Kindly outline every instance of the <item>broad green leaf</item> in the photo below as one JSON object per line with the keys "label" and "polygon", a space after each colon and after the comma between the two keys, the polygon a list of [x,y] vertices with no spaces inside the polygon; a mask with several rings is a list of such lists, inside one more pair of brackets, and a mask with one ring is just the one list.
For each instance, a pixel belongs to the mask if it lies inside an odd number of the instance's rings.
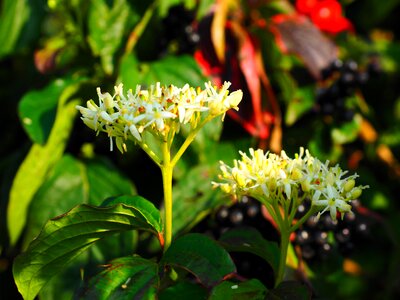
{"label": "broad green leaf", "polygon": [[312,126],[315,128],[312,137],[308,143],[308,148],[310,152],[313,156],[317,157],[322,161],[328,160],[332,162],[337,162],[343,152],[343,147],[339,144],[333,143],[331,135],[332,133],[332,128],[327,126],[320,122],[313,122]]}
{"label": "broad green leaf", "polygon": [[102,203],[102,207],[110,206],[118,204],[123,204],[127,206],[133,207],[139,211],[149,224],[152,224],[159,234],[162,230],[162,222],[159,210],[154,206],[154,204],[142,197],[137,195],[133,196],[123,195],[124,196],[111,197],[107,199]]}
{"label": "broad green leaf", "polygon": [[265,299],[270,300],[282,300],[286,299],[297,300],[307,300],[311,299],[311,292],[308,287],[301,283],[297,281],[283,281],[277,287],[272,290],[270,290]]}
{"label": "broad green leaf", "polygon": [[192,226],[204,217],[216,206],[221,203],[221,199],[217,196],[219,192],[218,190],[213,190],[211,184],[212,179],[216,177],[216,173],[217,169],[206,165],[199,165],[201,166],[192,167],[177,183],[174,187],[173,196],[173,218],[174,222],[173,231],[174,236],[177,232],[187,231]]}
{"label": "broad green leaf", "polygon": [[[85,160],[85,164],[88,196],[87,203],[94,205],[101,205],[104,200],[110,197],[117,197],[121,195],[132,195],[136,194],[136,190],[128,178],[124,176],[109,160],[104,157],[96,157],[93,159]],[[137,240],[137,232],[129,231],[107,237],[96,243],[92,249],[93,257],[97,262],[102,263],[116,257],[123,256],[134,253]],[[129,198],[129,196],[121,198]],[[128,204],[122,201],[121,203]],[[161,223],[160,219],[158,222]]]}
{"label": "broad green leaf", "polygon": [[0,248],[8,244],[8,237],[7,218],[6,218],[9,195],[8,193],[11,188],[13,179],[17,171],[19,166],[23,160],[26,154],[29,149],[28,144],[27,146],[16,149],[11,153],[1,158],[0,163]]}
{"label": "broad green leaf", "polygon": [[7,213],[7,222],[10,240],[10,244],[14,245],[17,241],[25,225],[28,207],[34,195],[43,182],[48,171],[61,158],[70,134],[77,111],[75,107],[80,101],[76,100],[65,103],[71,94],[69,90],[74,88],[70,86],[60,97],[58,105],[56,118],[48,139],[45,145],[33,144],[28,154],[19,169],[14,179],[10,194],[9,203]]}
{"label": "broad green leaf", "polygon": [[200,20],[210,12],[215,2],[213,1],[215,0],[200,0],[198,3],[196,19]]}
{"label": "broad green leaf", "polygon": [[165,1],[160,1],[158,7],[159,13],[161,17],[166,17],[168,14],[169,9],[174,6],[183,4],[184,5],[186,9],[190,10],[194,9],[197,3],[197,1],[193,0],[163,0]]}
{"label": "broad green leaf", "polygon": [[76,90],[78,86],[77,84],[82,80],[81,78],[57,79],[41,90],[28,92],[21,100],[19,104],[19,117],[24,128],[31,140],[35,143],[43,145],[45,144],[49,136],[56,117],[57,107],[61,96],[65,99],[69,98]]}
{"label": "broad green leaf", "polygon": [[136,84],[141,84],[141,74],[139,70],[140,64],[140,63],[135,55],[131,54],[127,54],[122,57],[121,62],[119,67],[119,71],[118,82],[123,83],[125,91],[126,90],[130,89],[135,90]]}
{"label": "broad green leaf", "polygon": [[[112,234],[129,230],[146,230],[151,232],[158,236],[161,234],[161,224],[157,223],[150,223],[153,221],[147,219],[146,216],[156,214],[154,211],[148,212],[142,207],[133,207],[122,204],[118,204],[111,207],[94,207],[86,205],[81,205],[76,207],[67,213],[51,220],[47,222],[39,236],[30,244],[26,252],[22,253],[15,259],[13,267],[14,278],[19,291],[25,299],[34,299],[44,285],[55,275],[65,268],[72,260],[98,240]],[[154,210],[158,209],[153,206]]]}
{"label": "broad green leaf", "polygon": [[74,299],[75,292],[78,288],[82,286],[82,275],[86,277],[90,274],[94,274],[99,271],[98,267],[100,263],[94,262],[92,260],[93,255],[90,251],[86,251],[80,255],[72,262],[68,265],[59,273],[52,278],[40,291],[37,297],[38,299],[55,300],[69,300]]}
{"label": "broad green leaf", "polygon": [[89,12],[88,24],[89,34],[88,38],[89,44],[95,56],[99,56],[101,60],[101,63],[105,73],[109,75],[113,73],[114,67],[113,56],[120,46],[125,32],[126,32],[126,25],[130,12],[130,8],[126,1],[127,0],[117,0],[113,2],[112,8],[108,7],[107,1],[101,0],[92,0]]}
{"label": "broad green leaf", "polygon": [[247,281],[237,283],[229,281],[224,281],[219,284],[213,288],[210,295],[209,300],[238,300],[245,299],[260,300],[264,300],[267,293],[267,289],[258,279],[252,279]]}
{"label": "broad green leaf", "polygon": [[82,164],[70,155],[66,155],[60,159],[49,173],[46,180],[39,189],[33,198],[29,208],[26,233],[24,235],[24,244],[23,248],[26,249],[29,244],[39,233],[45,222],[51,218],[59,215],[79,204],[87,202],[87,197],[85,189],[84,179],[82,175],[84,169]]}
{"label": "broad green leaf", "polygon": [[294,96],[290,101],[287,107],[285,121],[286,125],[290,126],[294,124],[302,115],[311,109],[314,103],[314,94],[315,86],[306,86],[308,87],[303,87],[296,89]]}
{"label": "broad green leaf", "polygon": [[0,59],[6,55],[11,53],[16,46],[19,38],[22,32],[22,30],[29,17],[30,13],[29,0],[4,0],[1,5],[0,26]]}
{"label": "broad green leaf", "polygon": [[262,258],[270,264],[276,274],[279,264],[279,254],[280,252],[277,243],[266,240],[255,228],[249,227],[244,227],[242,228],[238,228],[232,229],[224,233],[219,240],[222,246],[229,251],[240,252],[248,252],[257,255]]}
{"label": "broad green leaf", "polygon": [[93,277],[79,298],[84,299],[97,299],[101,300],[116,299],[155,299],[159,284],[158,269],[158,265],[156,262],[136,256],[128,256],[115,259],[105,266],[105,270]]}
{"label": "broad green leaf", "polygon": [[360,115],[355,115],[355,116],[352,121],[344,124],[339,127],[332,129],[331,135],[332,139],[335,144],[343,144],[348,143],[353,141],[357,138],[360,128],[362,119]]}
{"label": "broad green leaf", "polygon": [[204,78],[199,67],[193,57],[188,55],[183,55],[179,56],[169,56],[150,64],[148,72],[144,74],[143,81],[146,83],[153,83],[156,81],[160,81],[161,83],[166,85],[173,84],[177,86],[182,86],[187,83],[191,86],[195,87],[199,86],[204,88]]}
{"label": "broad green leaf", "polygon": [[[65,155],[54,167],[50,172],[46,180],[35,195],[30,205],[26,231],[24,235],[24,248],[38,235],[45,221],[64,212],[81,203],[89,203],[90,199],[101,197],[105,198],[113,195],[128,194],[132,192],[132,186],[127,178],[123,177],[108,160],[101,158],[96,158],[83,162],[79,161],[71,156]],[[101,239],[92,247],[87,255],[82,255],[59,274],[49,281],[41,291],[39,297],[45,299],[71,299],[73,290],[80,284],[79,271],[82,266],[103,264],[113,258],[128,255],[134,252],[138,233],[134,231],[125,231]],[[107,180],[102,180],[105,170],[108,170]],[[85,273],[90,273],[91,269],[85,266]],[[96,203],[92,200],[91,204],[98,204],[98,199]]]}
{"label": "broad green leaf", "polygon": [[228,253],[214,241],[205,235],[195,233],[191,233],[174,240],[162,258],[161,263],[175,267],[183,268],[197,277],[202,284],[208,287],[214,286],[226,276],[230,275],[236,271],[234,263]]}
{"label": "broad green leaf", "polygon": [[82,162],[69,155],[64,155],[49,173],[46,179],[37,192],[31,202],[29,209],[27,224],[27,229],[24,235],[24,245],[28,245],[33,238],[39,234],[44,223],[49,219],[59,215],[71,209],[78,204],[84,204],[99,205],[105,198],[125,194],[130,195],[135,193],[135,189],[128,179],[122,176],[111,162],[104,158],[98,157]]}
{"label": "broad green leaf", "polygon": [[[98,205],[107,197],[134,193],[134,188],[128,179],[121,175],[112,163],[103,158],[96,158],[89,160],[85,164],[69,155],[64,155],[49,173],[45,181],[35,195],[30,205],[29,210],[27,224],[27,229],[24,235],[24,239],[23,248],[25,249],[34,237],[38,235],[44,223],[49,219],[71,209],[76,205],[84,203],[94,205]],[[127,245],[132,245],[133,232],[125,233],[121,236],[116,235],[108,238],[95,245],[99,246],[104,242],[104,247],[101,247],[103,256],[114,258],[113,254],[120,254],[122,249],[118,246],[126,239]],[[133,248],[125,246],[127,252]]]}
{"label": "broad green leaf", "polygon": [[88,189],[88,203],[94,205],[100,205],[104,199],[115,196],[124,195],[132,195],[136,194],[136,189],[128,178],[121,173],[109,160],[104,157],[95,157],[97,158],[85,161]]}
{"label": "broad green leaf", "polygon": [[159,300],[186,300],[188,299],[193,300],[207,300],[207,291],[199,285],[197,284],[185,281],[182,281],[166,289],[159,293]]}
{"label": "broad green leaf", "polygon": [[196,87],[199,86],[204,88],[204,84],[205,78],[202,74],[200,69],[193,57],[188,55],[174,56],[169,56],[151,63],[139,63],[137,59],[132,54],[124,56],[121,62],[120,71],[118,81],[123,83],[126,89],[135,88],[137,84],[146,85],[148,86],[157,82],[159,82],[164,85],[172,84],[178,86],[182,86],[187,83],[192,86]]}

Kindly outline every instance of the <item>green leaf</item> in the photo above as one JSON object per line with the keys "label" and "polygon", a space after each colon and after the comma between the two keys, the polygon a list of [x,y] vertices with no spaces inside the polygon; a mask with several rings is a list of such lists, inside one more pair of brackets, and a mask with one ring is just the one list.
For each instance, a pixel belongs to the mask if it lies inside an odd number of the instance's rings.
{"label": "green leaf", "polygon": [[277,288],[270,290],[265,299],[270,300],[282,300],[286,299],[297,300],[307,300],[311,299],[311,291],[303,284],[297,281],[284,281],[279,284]]}
{"label": "green leaf", "polygon": [[87,202],[87,195],[85,195],[85,190],[84,181],[82,177],[83,165],[77,160],[68,154],[60,159],[49,173],[46,180],[39,189],[32,200],[29,209],[27,223],[27,229],[24,235],[24,250],[28,246],[31,241],[38,235],[45,222],[51,218],[59,215],[79,204]]}
{"label": "green leaf", "polygon": [[353,141],[357,138],[360,128],[362,120],[362,117],[359,115],[355,115],[355,116],[351,122],[346,123],[339,127],[332,129],[331,135],[332,139],[335,144],[343,144],[348,143]]}
{"label": "green leaf", "polygon": [[161,84],[166,85],[172,84],[178,86],[183,86],[187,83],[192,86],[196,87],[199,86],[204,88],[204,84],[205,78],[202,74],[200,69],[193,57],[188,55],[174,56],[169,56],[151,63],[140,63],[132,54],[124,56],[121,62],[119,77],[118,82],[122,82],[126,89],[135,88],[137,84],[148,85],[155,84],[155,82],[161,82]]}
{"label": "green leaf", "polygon": [[173,84],[177,86],[182,86],[187,83],[191,86],[200,86],[204,89],[204,78],[199,67],[193,57],[188,55],[182,55],[180,56],[169,56],[157,61],[151,64],[148,72],[144,74],[143,82],[148,83],[154,83],[153,77],[154,78],[166,85]]}
{"label": "green leaf", "polygon": [[151,232],[158,236],[161,234],[161,224],[147,219],[147,215],[157,215],[157,209],[153,206],[154,211],[147,211],[144,207],[148,208],[152,206],[144,205],[137,207],[132,207],[120,204],[110,207],[94,207],[86,205],[81,205],[76,207],[67,213],[51,220],[47,222],[39,236],[30,244],[27,251],[18,256],[14,261],[13,270],[14,278],[19,291],[23,295],[24,299],[34,299],[43,286],[55,275],[65,268],[67,264],[98,240],[115,233],[130,230],[146,230]]}
{"label": "green leaf", "polygon": [[165,1],[160,1],[158,7],[159,13],[161,17],[166,17],[168,14],[169,9],[173,6],[179,5],[183,4],[184,5],[186,9],[190,10],[194,9],[197,3],[197,1],[193,0],[163,0]]}
{"label": "green leaf", "polygon": [[214,241],[208,237],[201,234],[193,233],[182,236],[174,241],[165,253],[161,261],[161,263],[185,269],[197,277],[202,284],[208,287],[214,286],[226,276],[231,274],[236,271],[234,263],[228,253]]}
{"label": "green leaf", "polygon": [[135,90],[135,88],[137,84],[141,84],[141,74],[139,70],[140,66],[140,63],[135,55],[131,54],[127,54],[122,57],[121,62],[119,68],[118,80],[116,81],[123,83],[124,87],[124,89],[128,90],[129,89]]}
{"label": "green leaf", "polygon": [[306,86],[308,87],[303,87],[296,89],[294,96],[288,104],[286,114],[285,121],[286,125],[290,126],[294,124],[301,116],[313,107],[314,101],[314,94],[315,86]]}
{"label": "green leaf", "polygon": [[[46,179],[37,192],[31,202],[29,209],[26,231],[24,235],[23,249],[25,249],[34,237],[38,235],[44,223],[49,219],[71,209],[76,205],[84,203],[94,205],[98,205],[107,197],[134,193],[134,188],[128,179],[120,174],[114,165],[109,161],[104,158],[95,158],[87,161],[86,165],[69,155],[64,155],[49,173]],[[102,253],[108,257],[115,258],[110,253],[120,253],[121,247],[117,246],[122,242],[120,237],[116,235],[108,238],[99,243],[97,246],[103,242],[107,242],[103,249]],[[130,241],[132,237],[133,232],[124,233]],[[127,252],[129,247],[125,247]]]}
{"label": "green leaf", "polygon": [[22,30],[29,17],[30,13],[30,9],[29,5],[28,0],[4,0],[1,7],[0,24],[0,59],[6,55],[12,52],[16,46],[19,38],[22,32]]}
{"label": "green leaf", "polygon": [[126,25],[130,12],[130,8],[126,1],[127,0],[117,0],[113,2],[113,6],[110,10],[105,0],[92,0],[89,12],[88,24],[89,34],[88,38],[89,44],[95,56],[100,56],[102,66],[106,74],[110,75],[113,73],[114,67],[113,57],[115,53],[121,45],[123,36],[126,30]]}
{"label": "green leaf", "polygon": [[102,203],[102,207],[111,206],[118,204],[123,204],[130,207],[133,207],[139,211],[149,224],[150,224],[160,233],[162,230],[162,222],[159,210],[154,206],[154,204],[142,197],[137,195],[133,196],[123,195],[124,196],[111,197],[107,199]]}
{"label": "green leaf", "polygon": [[71,94],[71,90],[76,90],[74,85],[68,88],[60,97],[58,105],[56,118],[48,139],[45,145],[33,144],[29,152],[20,167],[14,179],[10,192],[9,204],[7,211],[7,222],[10,240],[10,244],[14,245],[17,241],[25,225],[28,207],[34,195],[42,184],[48,171],[62,156],[72,128],[77,111],[75,107],[80,101],[76,100],[65,103]]}
{"label": "green leaf", "polygon": [[200,20],[204,17],[212,10],[212,6],[215,4],[214,0],[200,0],[198,3],[196,19],[199,20]]}
{"label": "green leaf", "polygon": [[104,157],[97,157],[93,159],[85,161],[86,165],[87,179],[89,187],[88,203],[94,205],[100,205],[104,199],[114,196],[125,195],[132,195],[136,194],[136,190],[131,181],[118,170],[109,160]]}
{"label": "green leaf", "polygon": [[187,231],[195,223],[204,217],[216,206],[221,203],[221,198],[217,196],[219,192],[218,190],[213,190],[211,184],[212,179],[216,177],[216,168],[205,165],[200,165],[191,168],[177,183],[174,187],[173,198],[173,218],[174,222],[173,231],[174,236],[177,232]]}
{"label": "green leaf", "polygon": [[238,300],[245,299],[260,300],[264,300],[267,293],[267,289],[258,279],[252,279],[244,282],[237,283],[229,281],[224,281],[213,288],[213,289],[210,295],[209,300]]}
{"label": "green leaf", "polygon": [[142,258],[138,256],[129,256],[115,259],[105,266],[107,268],[90,280],[88,286],[80,297],[82,299],[96,299],[100,300],[115,299],[156,299],[156,294],[159,286],[158,267],[157,263],[147,259]]}
{"label": "green leaf", "polygon": [[49,136],[56,117],[57,107],[61,97],[65,99],[69,98],[74,93],[78,87],[78,83],[82,81],[82,78],[58,79],[50,83],[48,86],[41,90],[28,92],[21,100],[19,104],[19,116],[22,124],[26,132],[32,141],[35,143],[43,145],[47,140]]}
{"label": "green leaf", "polygon": [[242,228],[237,228],[230,230],[226,232],[220,237],[219,241],[224,248],[231,252],[248,252],[257,255],[262,258],[270,264],[276,274],[279,264],[279,255],[280,251],[277,243],[266,240],[263,237],[257,230],[251,227],[244,227]]}
{"label": "green leaf", "polygon": [[197,284],[185,281],[182,281],[162,291],[159,295],[159,300],[188,300],[186,299],[195,300],[203,300],[207,299],[207,291],[203,288]]}

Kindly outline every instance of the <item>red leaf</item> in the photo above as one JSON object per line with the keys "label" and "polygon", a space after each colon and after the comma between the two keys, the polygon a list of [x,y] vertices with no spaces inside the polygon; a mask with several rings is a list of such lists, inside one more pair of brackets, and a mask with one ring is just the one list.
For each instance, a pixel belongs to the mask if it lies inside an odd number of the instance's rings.
{"label": "red leaf", "polygon": [[[220,84],[226,80],[231,81],[233,89],[241,88],[247,94],[241,104],[239,112],[233,111],[228,111],[228,115],[235,121],[239,123],[245,130],[255,137],[259,138],[262,146],[266,149],[266,141],[271,135],[271,127],[275,123],[274,129],[276,133],[280,133],[280,115],[279,106],[276,101],[275,96],[265,72],[263,65],[262,57],[258,46],[256,42],[251,36],[248,31],[237,22],[233,21],[226,22],[225,27],[225,51],[224,64],[218,59],[210,37],[210,32],[211,24],[210,20],[204,20],[199,25],[200,33],[202,42],[199,49],[195,54],[195,58],[207,76],[212,76],[214,84]],[[275,148],[279,148],[281,138],[280,134],[276,134],[273,143]],[[263,102],[262,95],[263,88],[267,91],[268,101]]]}

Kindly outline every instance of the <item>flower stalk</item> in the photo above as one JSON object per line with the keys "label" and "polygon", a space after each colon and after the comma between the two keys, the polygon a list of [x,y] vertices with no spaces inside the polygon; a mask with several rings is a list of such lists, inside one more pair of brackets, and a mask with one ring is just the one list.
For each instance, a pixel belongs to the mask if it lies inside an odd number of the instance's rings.
{"label": "flower stalk", "polygon": [[284,228],[280,228],[280,234],[281,232],[280,241],[280,253],[278,270],[276,274],[275,281],[275,287],[277,287],[282,281],[284,277],[286,264],[287,254],[288,249],[290,240],[290,232],[286,226],[282,227]]}
{"label": "flower stalk", "polygon": [[172,178],[174,165],[170,162],[170,150],[167,142],[163,142],[163,161],[161,165],[162,177],[163,181],[164,201],[164,234],[165,238],[164,251],[166,251],[170,245],[172,240],[172,208],[173,204],[172,191]]}

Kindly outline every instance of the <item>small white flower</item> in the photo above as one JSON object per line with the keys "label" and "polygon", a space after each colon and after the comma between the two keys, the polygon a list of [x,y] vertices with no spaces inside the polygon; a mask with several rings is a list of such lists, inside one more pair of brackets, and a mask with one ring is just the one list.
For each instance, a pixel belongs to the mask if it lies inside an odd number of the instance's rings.
{"label": "small white flower", "polygon": [[165,127],[164,119],[176,118],[176,114],[164,110],[161,106],[157,104],[153,104],[153,105],[150,104],[146,106],[146,110],[144,114],[142,115],[148,122],[142,127],[145,128],[154,123],[155,123],[157,128],[159,131],[163,131]]}

